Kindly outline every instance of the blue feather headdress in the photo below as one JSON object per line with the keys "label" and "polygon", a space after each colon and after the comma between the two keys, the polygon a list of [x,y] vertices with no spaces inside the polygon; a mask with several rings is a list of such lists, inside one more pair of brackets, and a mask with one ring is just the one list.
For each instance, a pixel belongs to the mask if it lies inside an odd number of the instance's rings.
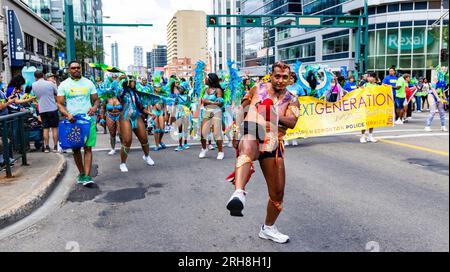
{"label": "blue feather headdress", "polygon": [[204,74],[205,66],[206,64],[202,61],[198,61],[196,64],[194,80],[194,93],[197,97],[201,97],[203,89],[204,89]]}

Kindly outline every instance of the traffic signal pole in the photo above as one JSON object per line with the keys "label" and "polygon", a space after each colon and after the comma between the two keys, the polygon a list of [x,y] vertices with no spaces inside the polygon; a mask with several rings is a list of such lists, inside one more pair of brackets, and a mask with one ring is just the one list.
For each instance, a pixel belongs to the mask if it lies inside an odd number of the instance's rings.
{"label": "traffic signal pole", "polygon": [[65,0],[65,18],[66,24],[65,28],[66,36],[66,48],[67,58],[68,62],[75,60],[75,35],[74,26],[73,5],[73,0]]}
{"label": "traffic signal pole", "polygon": [[[368,45],[369,33],[368,0],[364,0],[364,8],[358,16],[348,15],[227,15],[223,14],[207,15],[207,27],[220,28],[260,28],[267,29],[276,28],[280,29],[295,28],[338,28],[357,29],[356,38],[355,59],[357,71],[362,74],[365,72],[368,66],[368,57],[369,49]],[[237,24],[222,24],[219,18],[236,18]],[[292,24],[279,24],[275,21],[282,18],[292,20]]]}
{"label": "traffic signal pole", "polygon": [[364,40],[363,42],[365,46],[364,47],[364,56],[362,68],[364,73],[368,70],[368,62],[369,48],[368,44],[369,40],[369,25],[368,6],[368,0],[365,0],[364,3],[364,17],[363,15],[364,21]]}

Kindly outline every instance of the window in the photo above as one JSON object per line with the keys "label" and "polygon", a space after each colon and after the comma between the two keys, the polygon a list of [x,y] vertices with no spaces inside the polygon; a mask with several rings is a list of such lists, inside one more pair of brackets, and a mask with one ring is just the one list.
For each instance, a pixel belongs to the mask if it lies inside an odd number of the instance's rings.
{"label": "window", "polygon": [[427,8],[427,2],[416,2],[415,5],[415,10],[426,10]]}
{"label": "window", "polygon": [[388,11],[391,12],[398,12],[399,10],[399,4],[389,4],[388,7]]}
{"label": "window", "polygon": [[34,37],[26,33],[25,34],[25,50],[31,52],[35,53],[34,52]]}
{"label": "window", "polygon": [[413,10],[413,4],[415,3],[402,3],[401,5],[401,9],[402,11],[406,11]]}
{"label": "window", "polygon": [[40,55],[44,55],[44,42],[40,40],[37,40],[37,53]]}
{"label": "window", "polygon": [[384,5],[377,7],[377,14],[382,14],[386,13],[387,7]]}
{"label": "window", "polygon": [[47,45],[47,57],[51,58],[55,57],[53,55],[53,47],[51,45]]}
{"label": "window", "polygon": [[323,41],[323,54],[325,55],[338,53],[347,52],[349,51],[349,37],[347,34],[346,36],[336,37],[338,38],[327,39]]}

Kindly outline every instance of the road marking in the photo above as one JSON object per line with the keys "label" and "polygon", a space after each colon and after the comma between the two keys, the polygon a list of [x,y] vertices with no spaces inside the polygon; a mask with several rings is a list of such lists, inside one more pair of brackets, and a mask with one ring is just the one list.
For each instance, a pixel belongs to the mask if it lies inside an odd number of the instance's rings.
{"label": "road marking", "polygon": [[449,157],[449,153],[447,152],[436,150],[419,146],[408,144],[398,142],[382,139],[379,141],[390,144],[395,145],[406,147],[418,150],[432,153]]}
{"label": "road marking", "polygon": [[387,136],[375,137],[378,139],[392,139],[409,138],[425,137],[442,136],[449,136],[449,134],[447,133],[436,133],[434,134],[429,133],[425,134],[411,134],[401,135],[391,136]]}

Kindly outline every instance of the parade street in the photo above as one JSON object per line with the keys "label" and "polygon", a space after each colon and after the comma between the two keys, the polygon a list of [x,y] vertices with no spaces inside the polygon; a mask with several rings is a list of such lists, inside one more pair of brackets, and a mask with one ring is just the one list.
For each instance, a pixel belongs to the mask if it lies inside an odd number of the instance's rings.
{"label": "parade street", "polygon": [[[286,147],[287,185],[283,212],[277,223],[280,230],[291,237],[290,243],[282,245],[259,239],[257,234],[265,216],[268,197],[266,185],[258,163],[255,164],[257,171],[247,189],[248,193],[243,218],[230,217],[226,204],[234,188],[224,180],[233,169],[236,161],[234,149],[226,148],[224,161],[216,161],[217,151],[210,151],[204,160],[197,159],[201,148],[193,143],[190,150],[176,153],[173,147],[151,154],[157,166],[147,166],[142,159],[142,152],[137,148],[130,153],[128,165],[130,173],[121,173],[119,169],[119,156],[107,156],[109,136],[99,131],[97,149],[94,153],[95,180],[98,188],[89,189],[76,184],[76,169],[70,154],[66,154],[68,166],[64,176],[45,204],[30,216],[15,224],[0,230],[0,251],[223,251],[227,252],[244,251],[357,251],[449,251],[449,134],[439,130],[436,121],[433,132],[424,132],[423,125],[428,113],[415,114],[411,123],[391,128],[379,128],[374,131],[379,143],[360,144],[358,133],[328,137],[301,139],[298,147]],[[138,147],[138,142],[134,138],[133,146]]]}

